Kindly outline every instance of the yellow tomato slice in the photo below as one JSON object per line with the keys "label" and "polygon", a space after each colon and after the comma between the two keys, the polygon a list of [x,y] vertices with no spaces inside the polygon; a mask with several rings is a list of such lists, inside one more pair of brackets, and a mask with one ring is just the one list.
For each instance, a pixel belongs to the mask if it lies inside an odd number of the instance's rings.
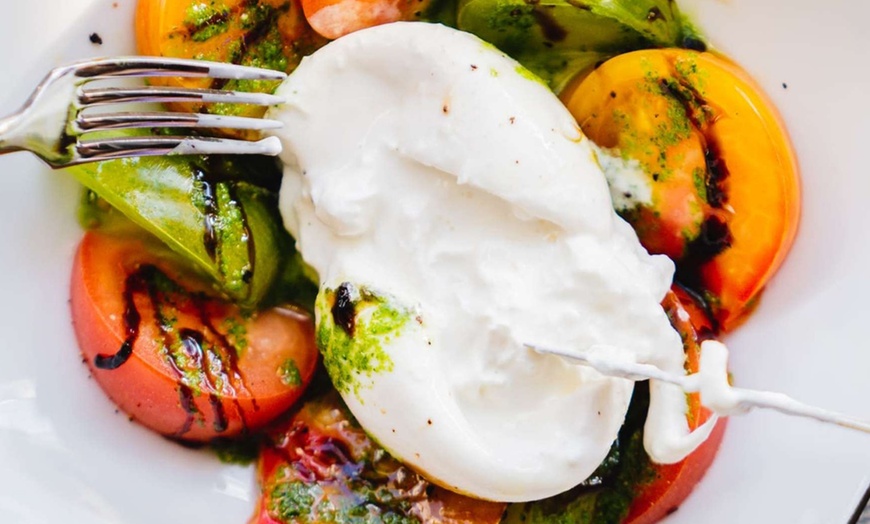
{"label": "yellow tomato slice", "polygon": [[743,70],[715,54],[678,49],[642,50],[613,58],[565,90],[561,97],[584,131],[597,144],[641,166],[650,190],[649,198],[630,209],[618,210],[636,229],[642,242],[651,252],[667,254],[677,261],[677,281],[704,297],[720,329],[729,330],[736,325],[785,258],[797,230],[800,199],[797,161],[786,131],[775,108]]}
{"label": "yellow tomato slice", "polygon": [[[299,0],[223,0],[216,2],[209,0],[138,0],[135,22],[136,37],[138,52],[143,55],[199,59],[240,64],[291,72],[303,58],[324,44],[326,40],[313,31],[306,21]],[[272,92],[279,82],[185,78],[159,78],[152,80],[154,84],[187,87],[224,89],[259,92]],[[259,117],[266,111],[263,107],[234,104],[176,104],[178,110]]]}

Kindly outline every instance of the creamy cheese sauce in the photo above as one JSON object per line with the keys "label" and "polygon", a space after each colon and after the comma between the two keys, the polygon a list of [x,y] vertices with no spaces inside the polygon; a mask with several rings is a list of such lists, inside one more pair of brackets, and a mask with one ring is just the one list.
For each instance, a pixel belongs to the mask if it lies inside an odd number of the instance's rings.
{"label": "creamy cheese sauce", "polygon": [[624,159],[618,151],[598,147],[593,144],[602,170],[608,183],[614,208],[618,211],[630,211],[639,206],[652,206],[652,187],[646,174],[639,162],[635,159]]}
{"label": "creamy cheese sauce", "polygon": [[[672,281],[673,265],[666,257],[648,255],[632,230],[616,213],[594,149],[559,100],[521,66],[474,36],[438,25],[397,23],[360,31],[337,40],[307,58],[277,92],[288,100],[269,115],[286,123],[276,134],[284,144],[285,175],[281,196],[282,217],[308,263],[318,272],[322,286],[317,309],[320,349],[345,401],[369,434],[394,455],[445,487],[491,500],[526,501],[555,495],[584,481],[604,459],[624,419],[634,383],[525,348],[526,343],[583,351],[594,350],[682,374],[684,366],[683,346],[660,305]],[[678,462],[706,436],[688,432],[685,395],[678,386],[652,381],[645,447],[656,462]]]}

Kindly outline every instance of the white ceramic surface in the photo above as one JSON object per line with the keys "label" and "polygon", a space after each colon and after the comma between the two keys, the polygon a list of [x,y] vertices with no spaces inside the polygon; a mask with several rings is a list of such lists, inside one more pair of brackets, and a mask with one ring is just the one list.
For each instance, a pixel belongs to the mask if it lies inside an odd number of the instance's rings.
{"label": "white ceramic surface", "polygon": [[[0,192],[0,407],[0,523],[132,524],[190,522],[242,524],[251,513],[256,493],[251,468],[222,465],[210,455],[184,449],[130,423],[107,401],[82,365],[73,338],[67,306],[70,262],[79,232],[74,216],[79,189],[67,176],[49,171],[27,153],[0,158],[3,186]],[[854,0],[680,0],[718,46],[746,67],[776,101],[791,131],[803,170],[804,203],[803,222],[793,253],[750,321],[729,339],[737,381],[744,386],[781,390],[816,404],[870,418],[870,350],[865,341],[870,313],[870,236],[866,214],[870,185],[868,167],[870,99],[870,1]],[[668,524],[785,523],[796,524],[845,523],[870,480],[870,437],[770,413],[757,413],[732,420],[718,459],[692,497],[667,520]],[[85,56],[131,53],[133,0],[4,0],[0,26],[0,114],[20,105],[48,68]],[[89,43],[90,32],[100,33],[104,46]]]}

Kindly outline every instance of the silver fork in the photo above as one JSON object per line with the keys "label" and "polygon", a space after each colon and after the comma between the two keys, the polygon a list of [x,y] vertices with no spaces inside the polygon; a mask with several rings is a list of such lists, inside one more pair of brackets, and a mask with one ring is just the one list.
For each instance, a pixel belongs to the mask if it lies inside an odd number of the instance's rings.
{"label": "silver fork", "polygon": [[257,118],[174,112],[112,112],[96,114],[91,108],[108,107],[118,104],[150,102],[192,102],[249,104],[268,106],[282,102],[281,98],[270,94],[202,89],[140,86],[136,87],[87,87],[91,81],[137,77],[206,77],[223,79],[284,80],[286,73],[230,64],[184,59],[149,57],[120,57],[80,62],[52,70],[39,85],[23,107],[16,113],[0,120],[0,154],[24,150],[31,151],[55,169],[88,162],[126,157],[180,154],[252,154],[277,155],[282,149],[276,136],[255,141],[182,135],[176,136],[144,135],[111,136],[88,139],[82,137],[88,133],[139,128],[217,128],[255,130],[275,129],[283,125],[279,121]]}

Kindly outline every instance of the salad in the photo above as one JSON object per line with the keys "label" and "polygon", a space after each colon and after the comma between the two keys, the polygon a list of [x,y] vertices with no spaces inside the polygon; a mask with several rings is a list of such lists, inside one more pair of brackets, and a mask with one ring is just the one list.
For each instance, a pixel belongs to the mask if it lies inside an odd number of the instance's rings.
{"label": "salad", "polygon": [[[76,174],[91,188],[82,205],[83,222],[96,233],[89,233],[81,248],[74,285],[87,286],[90,297],[105,294],[115,314],[123,319],[123,343],[88,350],[87,341],[101,341],[109,337],[98,333],[82,335],[84,352],[105,377],[115,377],[132,368],[128,353],[117,351],[143,340],[183,351],[171,354],[175,385],[164,406],[182,406],[173,415],[177,420],[162,420],[164,433],[185,439],[202,439],[251,430],[298,401],[303,385],[314,377],[310,327],[302,318],[312,299],[311,276],[299,260],[274,213],[275,167],[249,160],[196,159],[137,162],[97,166]],[[750,274],[744,278],[751,292],[723,287],[722,268],[733,269],[720,255],[730,243],[717,214],[726,202],[717,204],[717,179],[713,177],[702,184],[690,179],[698,202],[676,218],[678,234],[660,229],[638,232],[650,249],[688,260],[682,271],[686,305],[698,304],[695,327],[709,337],[733,326],[781,256],[782,248],[753,251],[754,245],[745,246],[751,263],[736,266]],[[622,98],[616,89],[621,75],[636,83],[638,64],[611,62],[597,68],[603,77],[614,63],[616,82],[601,87],[563,86],[567,106],[580,105],[576,115],[592,115],[601,109],[581,107],[584,103],[605,105]],[[603,147],[642,151],[634,160],[648,167],[660,159],[642,157],[644,149],[612,122],[600,123],[578,116],[593,123],[583,130]],[[634,206],[623,190],[625,218],[641,226],[670,206],[657,207],[662,202],[683,202],[685,186],[675,182],[651,197],[651,206]],[[262,380],[245,357],[253,357],[260,322],[280,330],[262,338],[293,341],[261,352],[266,358]],[[662,85],[659,94],[648,90],[647,96],[666,94],[663,111],[670,111],[666,98],[681,98],[687,116],[697,109],[694,95],[679,92],[685,85]],[[114,399],[137,417],[135,402],[147,396],[129,386],[146,382],[145,378],[124,379],[116,389],[128,389],[130,400]],[[291,428],[299,422],[315,427],[309,410],[323,402],[322,397],[308,398],[294,417]],[[192,180],[200,196],[188,202],[170,195],[180,180]],[[769,225],[778,246],[788,246],[795,221]],[[608,487],[618,482],[603,474],[594,497],[579,497],[574,500],[603,499]],[[256,314],[251,312],[265,304],[292,304],[298,307]],[[540,68],[536,72],[556,88],[560,77]],[[100,328],[98,320],[78,320],[79,329]],[[351,450],[340,452],[352,459],[368,454]],[[769,191],[749,190],[752,197],[771,196]],[[654,144],[662,135],[639,138]],[[703,124],[692,122],[707,140]],[[599,95],[578,96],[583,88]],[[689,46],[698,47],[697,36],[690,37]],[[151,317],[160,319],[154,325],[141,321]],[[231,299],[229,304],[214,298],[215,294]],[[264,452],[262,471],[270,470]],[[684,140],[702,140],[690,132]],[[167,358],[157,347],[154,358]],[[763,207],[753,200],[747,209]],[[703,158],[708,168],[718,162]],[[115,283],[90,282],[115,278]],[[632,123],[624,131],[643,127]],[[698,256],[698,244],[708,251]],[[122,268],[121,279],[111,270]],[[110,264],[109,269],[89,264]],[[668,147],[684,147],[677,141]],[[284,353],[289,347],[300,352]],[[178,283],[190,284],[185,291]]]}

